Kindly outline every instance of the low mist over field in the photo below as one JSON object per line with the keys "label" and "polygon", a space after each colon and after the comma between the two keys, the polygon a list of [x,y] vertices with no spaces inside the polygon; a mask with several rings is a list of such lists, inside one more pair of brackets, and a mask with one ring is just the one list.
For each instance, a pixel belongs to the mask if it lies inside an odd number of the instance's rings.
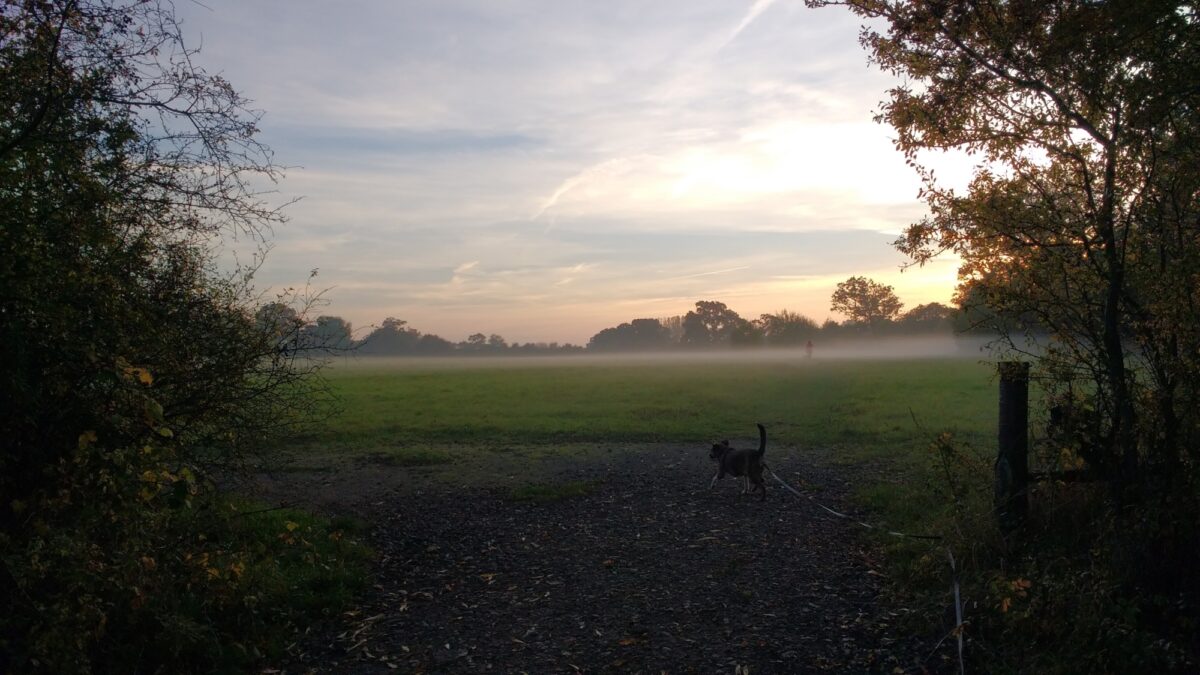
{"label": "low mist over field", "polygon": [[775,363],[802,366],[810,362],[820,361],[946,359],[989,360],[989,347],[997,338],[990,336],[959,337],[939,335],[931,336],[832,341],[827,344],[814,344],[813,354],[810,359],[803,348],[774,349],[712,350],[602,354],[589,353],[566,355],[510,356],[391,357],[355,355],[335,358],[331,365],[335,371],[351,370],[360,372],[366,370],[531,367],[632,365],[642,363],[668,364],[709,363]]}

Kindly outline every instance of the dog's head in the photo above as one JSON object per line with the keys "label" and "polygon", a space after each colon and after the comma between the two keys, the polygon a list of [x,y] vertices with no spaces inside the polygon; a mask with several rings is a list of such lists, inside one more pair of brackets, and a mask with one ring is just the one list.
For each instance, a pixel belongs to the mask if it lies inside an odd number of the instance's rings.
{"label": "dog's head", "polygon": [[726,453],[730,450],[729,440],[724,440],[718,443],[714,443],[710,451],[710,459],[717,461]]}

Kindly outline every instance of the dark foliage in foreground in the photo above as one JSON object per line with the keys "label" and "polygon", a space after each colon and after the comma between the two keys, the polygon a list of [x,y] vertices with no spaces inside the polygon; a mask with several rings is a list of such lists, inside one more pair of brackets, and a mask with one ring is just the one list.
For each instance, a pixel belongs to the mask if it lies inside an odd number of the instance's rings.
{"label": "dark foliage in foreground", "polygon": [[[1200,589],[1193,571],[1200,560],[1200,315],[1200,154],[1200,6],[1169,0],[950,2],[939,0],[810,0],[809,5],[844,5],[870,23],[860,36],[875,65],[904,78],[882,104],[878,119],[896,129],[896,146],[915,167],[926,151],[952,148],[977,154],[980,162],[966,191],[951,190],[922,169],[929,216],[910,226],[895,244],[919,263],[948,250],[960,257],[960,300],[974,320],[991,324],[1006,337],[1009,355],[1031,359],[1049,406],[1043,461],[1050,472],[1070,468],[1092,484],[1050,481],[1037,489],[1044,510],[1000,546],[983,546],[988,534],[976,531],[961,542],[993,554],[974,558],[981,570],[1032,584],[1020,591],[1038,601],[988,624],[995,668],[1116,672],[1196,668]],[[1030,642],[1044,652],[1033,666],[1021,661]],[[1033,328],[1050,339],[1029,350]]]}
{"label": "dark foliage in foreground", "polygon": [[250,189],[251,178],[272,180],[278,175],[268,152],[254,140],[257,116],[225,81],[194,66],[167,4],[118,0],[5,3],[0,10],[0,414],[0,639],[0,670],[48,672],[202,670],[256,658],[298,609],[285,597],[316,597],[302,588],[308,583],[344,587],[354,547],[314,523],[284,525],[241,514],[215,492],[210,476],[235,466],[268,439],[316,420],[320,386],[289,326],[255,317],[248,275],[220,276],[213,267],[212,242],[223,229],[255,237],[280,217]]}

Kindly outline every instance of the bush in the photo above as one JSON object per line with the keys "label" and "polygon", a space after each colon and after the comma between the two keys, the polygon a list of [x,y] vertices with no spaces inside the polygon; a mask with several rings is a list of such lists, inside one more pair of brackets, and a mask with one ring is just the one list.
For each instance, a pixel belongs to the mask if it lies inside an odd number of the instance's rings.
{"label": "bush", "polygon": [[1197,511],[1196,504],[1174,504],[1168,509],[1139,508],[1117,516],[1109,487],[1099,483],[1041,482],[1032,489],[1029,519],[1010,535],[999,530],[993,511],[992,465],[949,435],[942,435],[932,446],[928,485],[924,497],[937,515],[920,525],[947,537],[935,547],[909,541],[891,545],[897,576],[892,590],[907,604],[919,605],[918,617],[943,617],[940,624],[920,623],[911,627],[924,633],[948,633],[955,625],[947,593],[950,575],[944,549],[952,550],[958,564],[966,625],[964,631],[968,669],[999,673],[1060,673],[1191,672],[1200,660],[1196,628],[1200,613],[1195,580],[1178,571],[1195,552]]}
{"label": "bush", "polygon": [[169,3],[134,0],[51,0],[3,3],[0,12],[0,330],[0,586],[6,609],[0,616],[0,670],[62,672],[208,671],[254,660],[264,653],[298,615],[338,602],[361,574],[362,548],[308,518],[237,515],[214,487],[212,476],[237,467],[250,454],[319,419],[321,384],[301,342],[303,311],[291,322],[263,322],[249,272],[220,274],[212,255],[219,233],[231,231],[256,238],[282,219],[249,185],[279,177],[269,152],[255,141],[258,116],[223,79],[205,74],[183,43]]}

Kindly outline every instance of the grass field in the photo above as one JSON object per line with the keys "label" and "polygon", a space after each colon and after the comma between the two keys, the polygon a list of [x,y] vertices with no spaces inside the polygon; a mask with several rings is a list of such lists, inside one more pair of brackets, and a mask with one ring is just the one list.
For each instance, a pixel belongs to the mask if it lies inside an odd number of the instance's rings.
{"label": "grass field", "polygon": [[952,432],[957,448],[976,455],[980,466],[988,466],[995,453],[996,386],[993,366],[974,358],[860,359],[806,359],[792,355],[755,353],[743,356],[646,358],[358,359],[335,364],[326,372],[342,410],[321,433],[303,441],[294,465],[299,470],[332,470],[329,464],[367,459],[382,466],[412,467],[430,478],[513,490],[555,490],[553,469],[538,462],[541,458],[588,460],[616,450],[652,451],[654,444],[696,445],[697,461],[704,462],[708,443],[725,438],[750,446],[756,441],[755,421],[768,426],[771,454],[779,461],[786,450],[818,464],[847,466],[860,474],[852,489],[859,502],[895,527],[925,528],[947,504],[932,486],[943,476],[932,442],[942,432]]}
{"label": "grass field", "polygon": [[901,461],[926,448],[934,434],[947,429],[976,447],[994,445],[995,403],[993,368],[974,359],[834,360],[761,357],[742,359],[596,359],[418,360],[360,359],[331,367],[327,373],[342,408],[326,431],[305,443],[310,450],[333,454],[388,452],[397,464],[429,464],[460,450],[601,443],[703,443],[720,438],[755,439],[754,422],[766,423],[773,443],[821,452],[841,461],[892,459]]}
{"label": "grass field", "polygon": [[[425,478],[458,486],[477,485],[505,490],[516,500],[560,499],[588,489],[555,473],[564,458],[581,464],[615,451],[653,452],[655,444],[696,445],[696,462],[706,463],[707,443],[724,438],[748,447],[756,441],[755,421],[769,427],[769,454],[782,472],[797,455],[812,464],[844,467],[854,499],[879,523],[909,531],[938,532],[951,525],[943,465],[932,444],[941,432],[952,432],[956,450],[975,456],[971,463],[986,470],[994,456],[997,400],[995,366],[971,358],[829,359],[758,353],[743,356],[646,358],[354,359],[332,365],[326,373],[342,409],[321,434],[305,439],[296,458],[299,470],[336,470],[337,462],[369,460],[381,466],[409,467]],[[928,554],[927,545],[885,537],[880,539],[898,576],[910,576]]]}
{"label": "grass field", "polygon": [[[295,471],[337,472],[342,465],[366,484],[376,482],[379,472],[400,467],[416,490],[437,481],[450,490],[473,486],[497,491],[515,502],[541,503],[584,496],[605,483],[604,464],[620,452],[674,451],[695,444],[697,466],[707,465],[707,443],[726,438],[743,447],[755,443],[757,421],[769,429],[768,459],[779,473],[795,475],[802,490],[821,498],[827,488],[852,497],[858,513],[884,528],[954,537],[964,505],[961,465],[953,469],[943,462],[947,446],[971,467],[973,511],[986,514],[990,503],[990,468],[996,445],[997,389],[995,367],[974,355],[964,358],[804,358],[793,354],[755,353],[746,355],[601,358],[415,359],[360,358],[333,364],[325,373],[342,409],[323,430],[295,447]],[[856,528],[880,550],[894,603],[925,608],[912,616],[938,616],[944,604],[947,572],[944,551],[918,539],[900,539]],[[839,483],[827,486],[796,470],[800,467],[830,467],[817,473]],[[953,443],[934,444],[944,432],[953,434]],[[773,485],[773,499],[793,499]],[[592,469],[574,475],[563,466]],[[924,624],[911,627],[916,633],[932,630]]]}

